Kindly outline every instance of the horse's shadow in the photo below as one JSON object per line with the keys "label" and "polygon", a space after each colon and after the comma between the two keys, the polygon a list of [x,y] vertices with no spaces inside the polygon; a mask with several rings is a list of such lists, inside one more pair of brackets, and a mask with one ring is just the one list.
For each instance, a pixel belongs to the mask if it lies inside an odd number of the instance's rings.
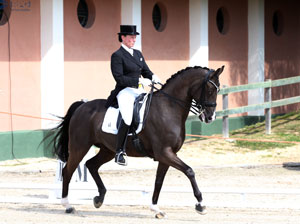
{"label": "horse's shadow", "polygon": [[58,208],[50,208],[45,205],[39,204],[35,204],[37,205],[32,205],[17,207],[12,207],[8,208],[11,210],[20,211],[28,211],[36,213],[48,214],[52,214],[60,215],[64,214],[67,216],[75,216],[84,217],[95,216],[116,217],[123,217],[142,218],[151,218],[151,214],[148,215],[140,214],[132,212],[124,212],[110,211],[107,209],[98,210],[92,211],[80,210],[76,210],[71,214],[66,214],[60,207]]}
{"label": "horse's shadow", "polygon": [[300,163],[298,162],[285,162],[287,163],[283,163],[283,168],[284,168],[288,170],[296,171],[300,171]]}
{"label": "horse's shadow", "polygon": [[[145,213],[145,209],[141,208],[141,212],[141,213],[139,213],[127,211],[117,212],[119,211],[110,211],[114,209],[113,208],[109,206],[100,210],[88,211],[83,209],[81,210],[75,210],[74,213],[70,214],[66,214],[61,208],[51,208],[46,205],[40,204],[31,205],[23,205],[19,207],[11,207],[7,209],[22,212],[26,211],[30,212],[34,212],[36,214],[41,214],[56,215],[75,216],[84,218],[89,217],[97,217],[126,218],[150,220],[156,220],[155,216],[154,218],[154,213],[149,211],[148,214],[140,214]],[[170,221],[177,221],[194,222],[192,223],[199,221],[198,219],[185,219],[187,218],[181,219],[168,217],[167,220]],[[122,208],[122,205],[118,207]]]}

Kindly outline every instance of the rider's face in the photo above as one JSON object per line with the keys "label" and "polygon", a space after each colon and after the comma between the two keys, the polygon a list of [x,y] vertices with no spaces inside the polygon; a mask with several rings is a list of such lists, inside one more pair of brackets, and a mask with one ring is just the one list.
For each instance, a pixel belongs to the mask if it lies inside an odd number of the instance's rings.
{"label": "rider's face", "polygon": [[136,35],[125,35],[127,36],[122,35],[121,37],[122,39],[122,43],[128,47],[128,48],[132,48],[134,45],[136,41]]}

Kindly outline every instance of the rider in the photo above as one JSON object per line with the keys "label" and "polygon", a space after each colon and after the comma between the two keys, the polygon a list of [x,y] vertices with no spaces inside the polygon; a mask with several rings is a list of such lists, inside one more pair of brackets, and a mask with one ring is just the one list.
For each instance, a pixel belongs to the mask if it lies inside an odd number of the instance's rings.
{"label": "rider", "polygon": [[153,74],[147,65],[141,52],[133,48],[136,40],[136,35],[139,35],[135,25],[120,25],[120,31],[118,34],[119,42],[121,42],[121,47],[111,55],[111,70],[116,83],[115,89],[111,93],[107,100],[106,107],[112,106],[117,102],[122,116],[122,120],[118,128],[115,162],[121,165],[127,165],[125,148],[127,135],[132,121],[134,101],[137,96],[144,92],[143,86],[148,86],[152,84],[151,80],[156,83],[161,81],[157,76]]}

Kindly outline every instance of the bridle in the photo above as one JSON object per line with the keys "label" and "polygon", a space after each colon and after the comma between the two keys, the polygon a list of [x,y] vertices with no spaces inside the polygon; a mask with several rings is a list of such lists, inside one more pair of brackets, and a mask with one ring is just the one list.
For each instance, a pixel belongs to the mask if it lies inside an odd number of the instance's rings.
{"label": "bridle", "polygon": [[[213,81],[209,79],[209,75],[213,72],[215,71],[213,70],[209,70],[209,71],[206,75],[204,82],[203,81],[202,86],[201,97],[200,102],[197,102],[197,101],[193,99],[192,104],[190,110],[190,111],[196,115],[200,115],[205,112],[205,107],[215,107],[217,106],[216,102],[211,102],[205,101],[205,88],[207,83],[211,83],[216,89],[218,93],[220,90],[220,89]],[[195,110],[195,112],[194,113],[191,109]]]}
{"label": "bridle", "polygon": [[[153,82],[151,86],[150,95],[152,95],[153,91],[153,89],[157,90],[164,95],[172,100],[178,104],[182,107],[187,109],[194,114],[198,116],[204,113],[205,109],[205,107],[216,107],[217,104],[215,102],[211,102],[205,101],[205,89],[206,85],[208,82],[212,84],[217,90],[218,93],[220,90],[220,88],[211,80],[209,80],[209,75],[215,70],[209,70],[209,71],[206,75],[204,82],[202,84],[202,89],[200,102],[198,102],[194,99],[193,98],[192,103],[190,106],[186,106],[186,104],[185,102],[170,95],[159,89],[154,86],[155,83]],[[159,83],[156,83],[162,86],[164,85],[160,83]]]}

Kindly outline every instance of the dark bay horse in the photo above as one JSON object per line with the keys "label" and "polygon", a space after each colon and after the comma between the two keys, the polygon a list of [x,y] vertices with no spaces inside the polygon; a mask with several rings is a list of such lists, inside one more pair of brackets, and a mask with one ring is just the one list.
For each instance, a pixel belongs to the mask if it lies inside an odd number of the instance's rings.
{"label": "dark bay horse", "polygon": [[[202,122],[211,123],[215,118],[215,114],[217,94],[220,85],[219,80],[219,75],[223,72],[224,66],[215,71],[207,68],[195,67],[189,67],[176,73],[170,78],[167,81],[160,90],[153,93],[152,101],[144,129],[140,132],[139,137],[143,143],[146,153],[157,162],[158,160],[158,165],[152,201],[151,209],[162,216],[165,214],[159,210],[157,204],[161,188],[166,174],[170,166],[179,170],[187,176],[191,183],[194,194],[197,201],[195,208],[198,213],[205,214],[205,208],[202,204],[202,195],[196,183],[194,171],[179,158],[176,154],[180,149],[183,144],[185,137],[185,123],[189,113],[191,106],[198,109],[199,113],[199,118]],[[106,189],[99,175],[98,170],[100,166],[113,159],[115,155],[116,137],[115,135],[102,132],[102,124],[106,110],[105,106],[106,100],[101,99],[85,102],[78,101],[72,104],[59,126],[54,129],[56,134],[53,139],[54,143],[55,153],[62,161],[67,162],[62,172],[63,177],[62,204],[66,209],[67,214],[73,211],[68,201],[69,183],[74,172],[80,162],[92,146],[94,145],[100,148],[99,153],[85,163],[94,180],[98,188],[99,196],[94,197],[94,204],[97,209],[102,205],[106,193]],[[134,147],[130,136],[126,148],[127,155],[134,157],[143,157]]]}

